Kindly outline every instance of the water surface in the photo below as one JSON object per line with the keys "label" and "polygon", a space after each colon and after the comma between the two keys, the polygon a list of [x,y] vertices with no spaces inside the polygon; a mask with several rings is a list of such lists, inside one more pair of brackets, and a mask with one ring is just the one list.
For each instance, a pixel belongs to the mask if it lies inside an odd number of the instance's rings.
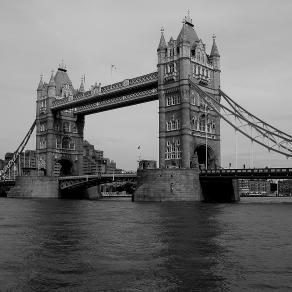
{"label": "water surface", "polygon": [[234,204],[178,203],[133,203],[129,201],[83,201],[46,199],[38,200],[27,200],[0,198],[0,291],[156,291],[264,291],[275,290],[288,291],[292,289],[292,200],[262,199],[243,199],[241,203]]}

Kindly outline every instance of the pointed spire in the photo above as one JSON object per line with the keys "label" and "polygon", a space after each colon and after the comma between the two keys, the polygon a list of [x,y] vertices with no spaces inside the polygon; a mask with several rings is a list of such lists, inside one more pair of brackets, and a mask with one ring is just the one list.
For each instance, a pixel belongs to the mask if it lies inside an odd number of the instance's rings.
{"label": "pointed spire", "polygon": [[184,23],[185,23],[193,27],[194,26],[192,22],[192,20],[190,16],[190,11],[188,8],[188,12],[187,15],[184,19]]}
{"label": "pointed spire", "polygon": [[54,79],[54,72],[52,69],[51,73],[51,77],[49,82],[49,86],[56,86]]}
{"label": "pointed spire", "polygon": [[183,20],[183,26],[177,38],[177,42],[179,43],[184,42],[189,42],[191,46],[195,45],[196,42],[199,42],[199,39],[195,30],[194,29],[194,25],[192,24],[192,20],[190,17],[190,13],[188,9],[188,16],[186,16]]}
{"label": "pointed spire", "polygon": [[58,70],[66,72],[67,71],[67,67],[64,63],[64,61],[62,58],[61,64],[59,64]]}
{"label": "pointed spire", "polygon": [[43,75],[40,75],[40,79],[39,84],[37,89],[38,91],[43,89],[43,82],[42,78],[43,80]]}
{"label": "pointed spire", "polygon": [[164,36],[164,29],[162,26],[161,31],[161,36],[158,48],[157,50],[163,50],[167,48]]}
{"label": "pointed spire", "polygon": [[79,92],[83,92],[81,93],[85,92],[84,85],[84,80],[85,76],[82,76],[81,78],[81,82],[79,90]]}
{"label": "pointed spire", "polygon": [[210,56],[213,57],[220,57],[220,56],[216,43],[215,39],[216,37],[213,33],[212,39],[213,37],[213,43]]}

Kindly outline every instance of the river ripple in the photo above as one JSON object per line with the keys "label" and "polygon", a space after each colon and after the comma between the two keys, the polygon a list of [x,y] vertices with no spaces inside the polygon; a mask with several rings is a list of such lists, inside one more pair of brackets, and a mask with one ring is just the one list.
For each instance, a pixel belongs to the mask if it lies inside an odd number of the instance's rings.
{"label": "river ripple", "polygon": [[104,201],[44,200],[27,200],[0,198],[0,283],[1,291],[252,291],[273,290],[288,291],[292,289],[292,200],[262,199],[244,199],[237,204],[175,203],[134,203],[127,201]]}

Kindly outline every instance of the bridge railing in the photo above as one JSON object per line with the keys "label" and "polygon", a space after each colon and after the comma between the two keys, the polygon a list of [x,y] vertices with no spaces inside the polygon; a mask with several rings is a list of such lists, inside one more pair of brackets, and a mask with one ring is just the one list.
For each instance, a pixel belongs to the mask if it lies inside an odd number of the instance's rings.
{"label": "bridge railing", "polygon": [[235,174],[233,175],[240,174],[275,174],[288,173],[292,173],[292,168],[247,168],[245,169],[215,169],[201,170],[200,173],[202,175],[222,175],[226,174],[230,175]]}

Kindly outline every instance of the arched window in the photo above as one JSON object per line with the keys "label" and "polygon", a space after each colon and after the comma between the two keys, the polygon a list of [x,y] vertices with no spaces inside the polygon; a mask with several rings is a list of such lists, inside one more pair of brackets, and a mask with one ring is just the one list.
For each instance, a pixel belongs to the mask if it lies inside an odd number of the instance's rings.
{"label": "arched window", "polygon": [[57,149],[61,148],[62,144],[61,141],[61,137],[57,136],[56,139],[56,148],[59,148]]}
{"label": "arched window", "polygon": [[68,136],[64,137],[63,136],[62,143],[62,148],[65,149],[69,149],[70,145],[69,147],[71,141],[69,140],[71,140],[70,137],[66,137]]}
{"label": "arched window", "polygon": [[45,149],[46,147],[46,138],[44,137],[43,136],[40,140],[40,149]]}
{"label": "arched window", "polygon": [[70,130],[70,126],[69,122],[64,122],[63,125],[63,131],[65,132],[69,132]]}
{"label": "arched window", "polygon": [[71,137],[69,144],[69,149],[71,150],[75,150],[75,142]]}
{"label": "arched window", "polygon": [[166,131],[170,131],[170,123],[168,122],[166,122]]}
{"label": "arched window", "polygon": [[171,130],[175,130],[176,128],[176,124],[175,120],[172,120],[170,121],[171,125]]}
{"label": "arched window", "polygon": [[78,133],[77,127],[76,124],[73,124],[72,129],[73,129],[73,133]]}
{"label": "arched window", "polygon": [[203,115],[200,117],[199,130],[201,131],[205,131],[205,115]]}

